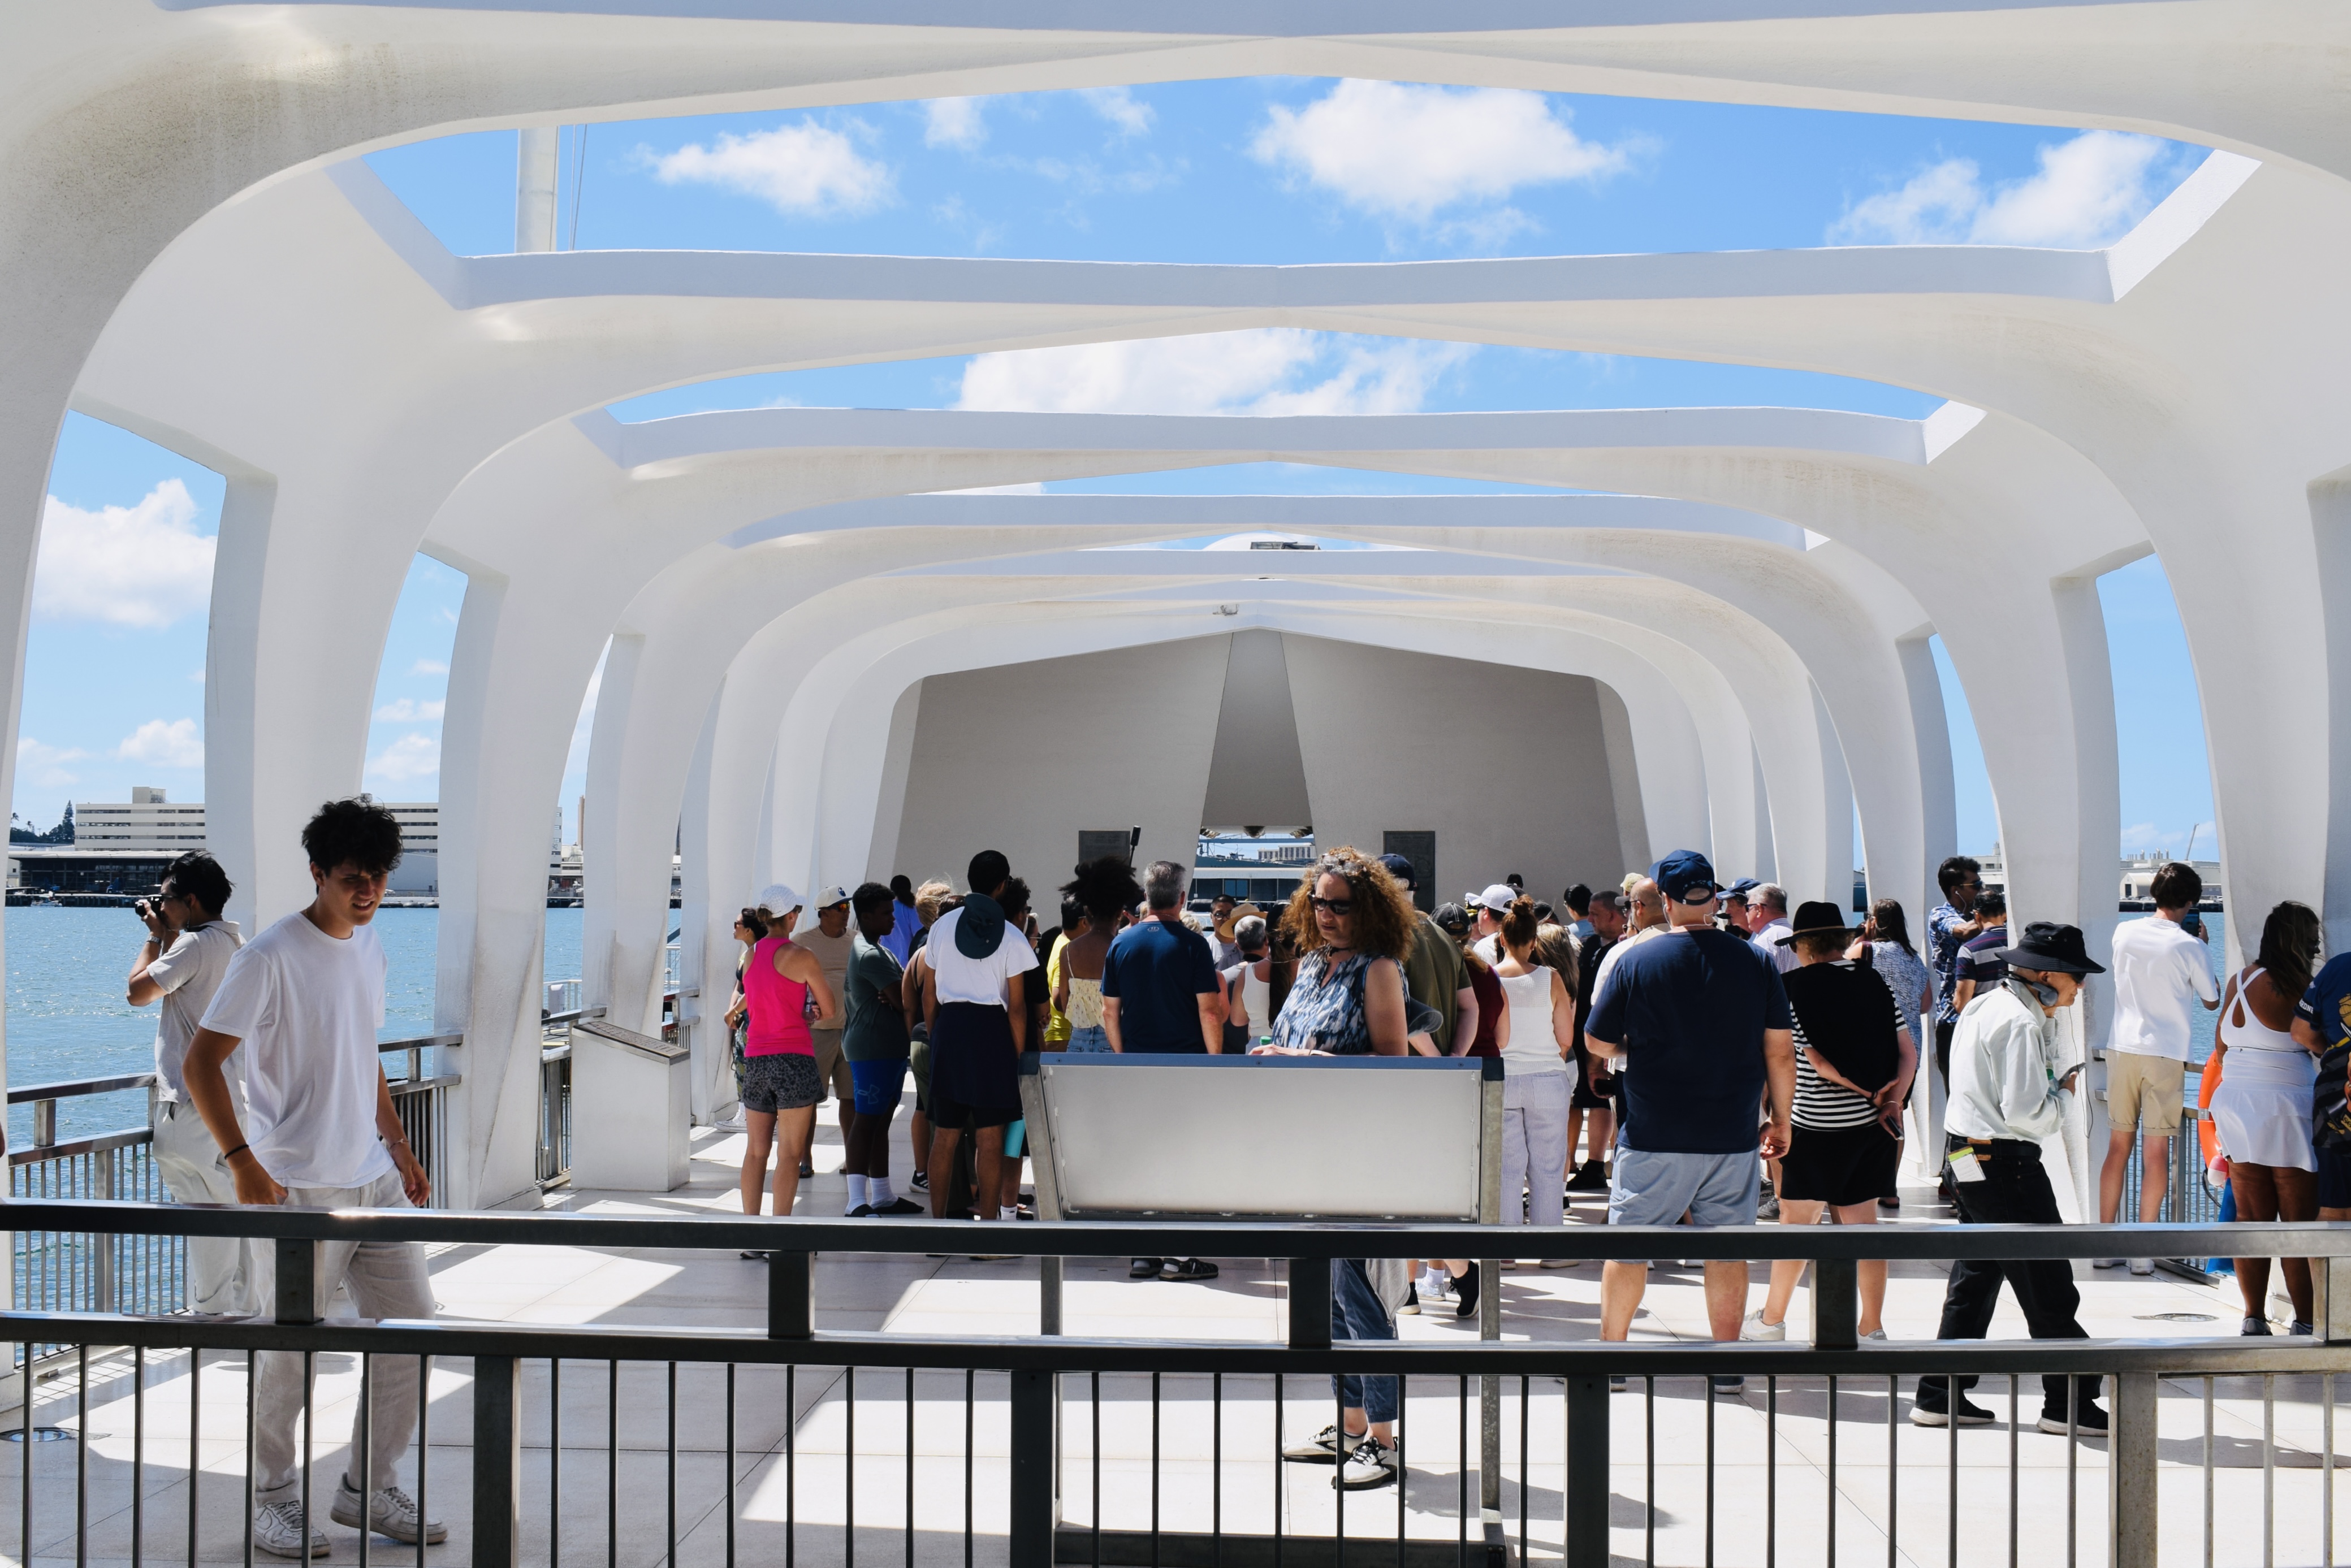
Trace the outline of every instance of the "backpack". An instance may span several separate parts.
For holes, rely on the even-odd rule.
[[[2346,1073],[2351,1071],[2351,1037],[2329,1046],[2321,1058],[2314,1088],[2313,1113],[2314,1145],[2320,1149],[2351,1148],[2351,1104],[2346,1104]]]

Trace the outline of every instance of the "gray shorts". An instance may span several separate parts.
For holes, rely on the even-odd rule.
[[[747,1056],[746,1061],[742,1102],[745,1111],[767,1114],[817,1106],[823,1097],[823,1085],[813,1055],[788,1052]]]
[[[1694,1225],[1702,1228],[1754,1224],[1756,1218],[1760,1184],[1760,1158],[1754,1150],[1726,1154],[1648,1152],[1619,1146],[1613,1167],[1609,1215],[1610,1225],[1677,1225],[1687,1210]]]

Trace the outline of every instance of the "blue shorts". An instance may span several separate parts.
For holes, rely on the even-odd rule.
[[[893,1113],[902,1101],[908,1064],[904,1057],[877,1061],[853,1061],[849,1064],[854,1089],[854,1107],[859,1115],[884,1116]]]
[[[2323,1209],[2351,1209],[2351,1148],[2320,1147],[2316,1149],[2317,1175],[2317,1203]]]
[[[1698,1228],[1754,1224],[1760,1191],[1760,1159],[1754,1150],[1733,1153],[1658,1153],[1631,1148],[1619,1144],[1612,1171],[1609,1224],[1676,1226],[1687,1211]]]
[[[1101,1025],[1073,1027],[1070,1039],[1062,1048],[1069,1054],[1109,1054],[1111,1049],[1105,1026]]]

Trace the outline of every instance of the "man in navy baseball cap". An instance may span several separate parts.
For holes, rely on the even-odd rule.
[[[1710,902],[1719,889],[1708,859],[1698,851],[1674,850],[1656,864],[1650,874],[1667,900],[1694,905]]]

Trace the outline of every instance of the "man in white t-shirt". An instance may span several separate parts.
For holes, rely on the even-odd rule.
[[[1762,882],[1750,888],[1748,899],[1752,938],[1759,948],[1783,975],[1800,965],[1792,942],[1782,946],[1780,939],[1792,936],[1787,907],[1787,894],[1781,886]]]
[[[183,1069],[188,1045],[243,940],[236,924],[219,918],[234,888],[219,864],[206,852],[195,851],[179,857],[164,870],[158,898],[140,901],[136,910],[150,933],[129,975],[125,998],[133,1008],[161,1003],[155,1050],[156,1088],[150,1147],[167,1190],[181,1204],[231,1204],[237,1201],[235,1184],[218,1145],[185,1092]],[[251,1238],[191,1237],[186,1240],[186,1303],[197,1314],[246,1317],[262,1309],[258,1291],[265,1243]],[[245,1115],[241,1060],[225,1082],[238,1116]]]
[[[301,835],[317,892],[311,905],[274,923],[235,953],[184,1059],[185,1087],[223,1152],[240,1203],[342,1209],[398,1209],[423,1204],[430,1184],[402,1130],[381,1064],[376,1036],[385,1016],[386,957],[371,924],[401,850],[400,826],[386,808],[362,797],[329,803]],[[256,1366],[253,1470],[254,1545],[277,1556],[325,1555],[328,1538],[306,1518],[295,1428],[308,1397],[302,1355],[262,1351]],[[378,1360],[371,1380],[370,1469],[364,1490],[347,1468],[329,1511],[336,1523],[373,1530],[407,1543],[444,1540],[444,1525],[422,1521],[415,1501],[394,1482],[416,1425],[421,1387],[417,1358],[393,1355]],[[322,1305],[345,1287],[364,1319],[430,1319],[435,1303],[421,1244],[335,1241],[319,1247],[317,1298]],[[248,1110],[240,1112],[221,1069],[233,1052],[242,1054]],[[356,1428],[350,1448],[353,1467],[362,1448]]]
[[[996,898],[1010,877],[1009,862],[1000,852],[986,850],[974,857],[967,869],[968,894],[961,907],[942,916],[931,929],[924,950],[922,1011],[930,1031],[929,1113],[932,1128],[929,1190],[934,1218],[946,1218],[957,1142],[967,1130],[974,1137],[975,1219],[1017,1220],[1017,1209],[999,1206],[991,1217],[987,1209],[1001,1191],[1005,1128],[1022,1116],[1016,1073],[1028,1023],[1028,976],[1039,969],[1034,950],[1020,931],[1010,927]]]
[[[2156,872],[2151,891],[2158,909],[2151,918],[2118,924],[2111,948],[2116,1008],[2106,1047],[2106,1111],[2110,1143],[2100,1174],[2100,1222],[2116,1223],[2135,1131],[2139,1132],[2143,1172],[2164,1173],[2169,1170],[2169,1142],[2182,1121],[2184,1070],[2190,1046],[2191,1001],[2216,1010],[2220,1002],[2208,946],[2180,922],[2202,898],[2201,877],[2185,862],[2168,862]],[[2166,1179],[2142,1181],[2139,1220],[2157,1223],[2169,1183]],[[2152,1274],[2152,1260],[2133,1259],[2131,1272]],[[2095,1266],[2116,1267],[2123,1261],[2105,1258]]]

